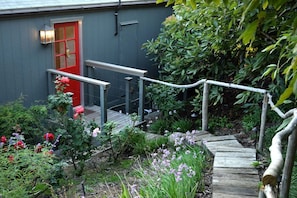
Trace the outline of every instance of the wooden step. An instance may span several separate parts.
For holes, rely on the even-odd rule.
[[[212,184],[213,186],[213,191],[212,198],[254,198],[258,197],[258,186],[260,181],[257,169],[254,168],[252,164],[256,159],[256,150],[251,148],[244,148],[237,140],[233,135],[228,135],[224,136],[217,136],[207,137],[202,139],[202,145],[209,151],[214,155],[213,172]]]
[[[202,140],[202,146],[206,148],[212,155],[215,155],[216,152],[222,150],[222,148],[230,148],[228,147],[237,148],[243,148],[243,147],[237,140],[233,135],[229,135],[225,136],[215,136],[204,138]]]

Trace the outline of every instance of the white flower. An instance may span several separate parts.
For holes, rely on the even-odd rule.
[[[97,137],[97,135],[101,133],[100,129],[98,127],[94,129],[92,133],[92,137]]]

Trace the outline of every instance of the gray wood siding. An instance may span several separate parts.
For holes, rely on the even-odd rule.
[[[54,68],[53,51],[51,44],[45,46],[40,44],[39,35],[39,31],[45,24],[50,25],[50,20],[55,19],[71,17],[83,17],[82,22],[82,54],[83,60],[90,59],[103,61],[118,64],[126,63],[127,65],[150,70],[150,62],[141,48],[141,45],[146,41],[156,37],[160,30],[161,24],[167,16],[171,14],[171,9],[163,6],[147,5],[145,6],[121,7],[118,13],[118,23],[133,20],[139,21],[131,30],[134,38],[129,38],[130,34],[130,29],[125,33],[126,29],[119,27],[119,34],[115,37],[115,19],[114,14],[115,8],[111,8],[84,10],[68,12],[60,12],[19,16],[0,17],[0,104],[15,100],[22,94],[25,96],[25,104],[29,105],[38,100],[46,100],[47,96],[47,79],[46,68]],[[115,76],[108,75],[108,80],[114,80]],[[105,76],[104,73],[98,73],[98,76]],[[128,54],[124,49],[130,50]],[[120,86],[115,83],[113,86]],[[125,37],[130,40],[128,42]]]

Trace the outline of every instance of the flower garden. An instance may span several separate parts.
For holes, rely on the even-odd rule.
[[[95,122],[87,122],[84,118],[84,108],[80,106],[74,109],[74,115],[69,117],[69,110],[71,106],[71,96],[63,91],[68,86],[69,78],[58,76],[55,81],[56,94],[48,96],[48,103],[44,105],[35,105],[28,108],[24,107],[21,98],[17,101],[1,106],[0,111],[1,116],[0,163],[1,169],[0,180],[3,181],[0,187],[0,196],[5,197],[173,197],[193,197],[204,189],[203,178],[203,171],[205,167],[205,155],[199,146],[195,145],[191,138],[197,131],[187,132],[185,137],[176,137],[174,142],[168,142],[167,136],[161,136],[156,139],[148,139],[145,132],[135,126],[127,127],[117,134],[112,134],[116,123],[107,123],[102,131]],[[117,174],[115,183],[121,184],[115,192],[93,192],[95,187],[103,178],[97,174],[105,173],[104,168],[117,166],[128,159],[129,163],[121,168],[122,171],[112,173]],[[99,151],[104,151],[108,157],[99,157],[95,155]],[[138,118],[136,114],[132,114],[131,119],[135,123]],[[124,169],[132,172],[122,174]],[[90,185],[89,181],[98,181]],[[91,158],[98,158],[96,163]],[[126,179],[133,176],[133,181]],[[98,173],[92,175],[94,171]]]

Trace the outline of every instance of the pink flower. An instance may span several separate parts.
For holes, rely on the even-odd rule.
[[[75,112],[79,114],[84,113],[84,107],[83,106],[79,106],[75,108]]]
[[[60,82],[64,84],[68,84],[70,81],[68,77],[63,77],[65,76],[61,77]]]
[[[84,113],[84,107],[82,106],[78,106],[73,110],[75,111],[74,118],[75,119],[77,119],[80,115]]]
[[[54,134],[50,133],[45,133],[47,134],[43,134],[45,135],[43,136],[46,141],[53,141],[54,139]]]
[[[7,141],[7,138],[4,136],[2,136],[0,140],[0,142],[4,143],[4,145]]]

